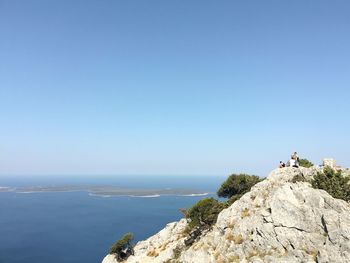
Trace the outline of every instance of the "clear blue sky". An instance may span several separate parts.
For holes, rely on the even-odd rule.
[[[350,1],[330,1],[161,1],[87,1],[34,1],[0,0],[0,174],[199,174],[218,175],[241,171],[264,175],[295,151],[317,163],[324,157],[335,157],[341,165],[350,166],[349,114],[350,82]]]

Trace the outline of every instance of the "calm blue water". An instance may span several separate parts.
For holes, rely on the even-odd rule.
[[[177,209],[190,206],[203,197],[189,197],[167,196],[156,198],[146,198],[114,197],[106,198],[91,196],[86,192],[42,193],[22,194],[10,192],[8,193],[0,193],[0,263],[67,263],[95,263],[101,261],[111,244],[126,232],[133,232],[135,236],[135,241],[144,239],[157,232],[170,222],[178,220],[183,216]],[[22,178],[0,177],[0,186],[26,186],[72,184],[108,184],[126,187],[156,188],[161,187],[174,187],[194,188],[214,193],[224,178],[204,177],[135,177],[123,178],[119,177],[113,178],[104,177],[96,178],[42,177]]]

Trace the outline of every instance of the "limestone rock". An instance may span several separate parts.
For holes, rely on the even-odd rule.
[[[328,166],[332,168],[336,168],[336,160],[331,158],[327,158],[323,159],[323,166]]]
[[[135,254],[132,256],[130,256],[126,262],[139,263],[147,263],[149,262],[160,263],[169,261],[174,258],[174,251],[177,245],[183,246],[185,237],[184,231],[187,225],[187,221],[183,219],[178,222],[168,223],[165,228],[153,236],[144,241],[141,241],[137,243],[134,249]],[[118,262],[113,255],[107,255],[101,263],[114,263]]]
[[[247,193],[229,207],[220,213],[217,221],[212,230],[204,234],[188,248],[184,246],[185,235],[184,231],[187,224],[185,218],[178,222],[169,224],[157,234],[144,241],[137,243],[134,256],[130,256],[126,262],[140,263],[155,262],[167,262],[200,263],[251,262],[258,263],[262,262],[275,263],[319,262],[320,263],[333,262],[337,263],[350,262],[350,205],[345,201],[333,198],[325,191],[311,188],[309,182],[299,182],[293,183],[292,179],[297,176],[308,181],[315,175],[319,168],[295,168],[290,167],[273,170],[265,180],[257,184]],[[104,259],[103,263],[115,263],[113,256],[109,255]]]

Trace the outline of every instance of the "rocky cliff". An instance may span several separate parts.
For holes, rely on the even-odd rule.
[[[183,244],[186,237],[185,230],[187,223],[185,219],[169,224],[157,234],[144,241],[138,242],[135,247],[135,254],[127,259],[127,263],[168,262],[199,263],[252,262],[256,263],[265,262],[295,263],[300,262],[316,262],[320,263],[333,262],[337,263],[350,262],[350,205],[345,201],[333,198],[325,191],[312,188],[308,182],[291,182],[296,175],[307,180],[311,179],[316,172],[317,168],[284,168],[272,171],[267,179],[257,184],[241,198],[219,214],[217,221],[211,230],[201,235],[191,246],[187,247]],[[117,263],[114,255],[108,255],[104,258],[103,263]]]

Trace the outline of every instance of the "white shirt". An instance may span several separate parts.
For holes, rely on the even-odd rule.
[[[296,165],[296,160],[292,159],[290,161],[290,165],[291,167]]]

